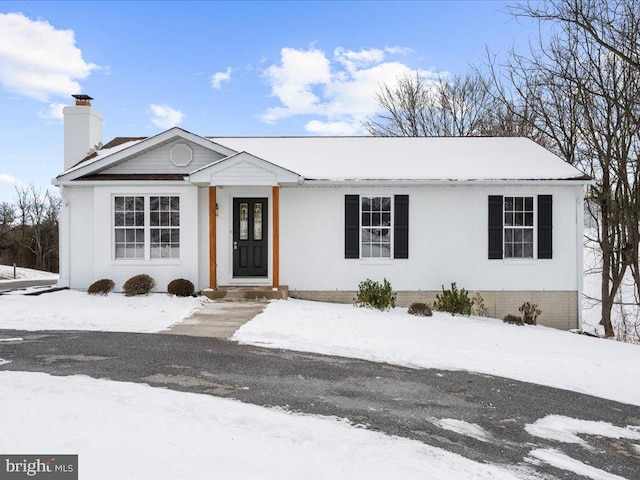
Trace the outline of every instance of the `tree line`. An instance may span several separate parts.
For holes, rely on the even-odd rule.
[[[0,264],[17,266],[53,272],[58,272],[59,265],[58,256],[59,251],[58,234],[59,215],[61,203],[61,198],[47,191],[43,194],[32,185],[16,187],[16,198],[14,202],[0,202]]]
[[[539,22],[538,35],[524,52],[513,49],[500,61],[488,50],[483,64],[474,66],[464,75],[428,80],[418,72],[400,79],[394,85],[382,85],[377,95],[381,113],[367,121],[366,128],[370,134],[381,136],[527,136],[592,177],[595,182],[588,188],[586,208],[594,228],[587,230],[587,245],[594,245],[600,255],[601,299],[601,321],[607,337],[615,335],[610,316],[624,278],[629,273],[634,280],[635,303],[640,305],[640,266],[639,262],[640,218],[640,3],[626,0],[548,0],[544,2],[519,3],[509,9],[514,18]]]

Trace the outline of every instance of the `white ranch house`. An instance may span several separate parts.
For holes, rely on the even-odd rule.
[[[482,295],[491,314],[499,317],[514,312],[525,300],[537,303],[542,311],[540,323],[560,328],[574,328],[580,324],[580,295],[582,286],[583,196],[589,178],[528,138],[267,137],[203,137],[176,127],[149,138],[117,138],[102,146],[102,116],[90,106],[90,97],[77,95],[76,105],[64,108],[64,172],[54,179],[63,197],[60,225],[60,285],[83,290],[99,278],[112,278],[119,289],[127,278],[140,273],[152,275],[161,291],[174,278],[188,278],[200,290],[239,286],[287,287],[290,297],[350,302],[361,280],[387,278],[398,293],[399,304],[433,300],[437,292],[453,283]]]

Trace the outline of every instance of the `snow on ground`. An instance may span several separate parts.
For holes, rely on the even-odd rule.
[[[573,443],[578,444],[586,448],[590,448],[589,443],[577,435],[577,434],[614,438],[618,439],[622,438],[634,440],[640,440],[640,427],[633,426],[621,427],[615,426],[608,422],[583,420],[559,415],[549,415],[545,417],[525,426],[525,430],[530,434],[538,437],[557,441],[565,443]]]
[[[0,358],[0,366],[11,363],[11,361]]]
[[[537,449],[533,450],[529,453],[530,457],[541,461],[557,468],[573,472],[586,478],[597,480],[628,480],[623,477],[618,476],[593,467],[571,457],[553,448]]]
[[[443,429],[449,430],[459,434],[468,436],[484,442],[490,441],[491,435],[479,425],[452,418],[436,419],[434,418],[430,421],[435,425]]]
[[[239,329],[232,338],[242,343],[358,358],[416,368],[434,368],[480,372],[575,391],[640,406],[640,347],[634,345],[583,336],[540,326],[520,326],[505,324],[500,320],[478,317],[463,317],[437,312],[431,317],[418,317],[407,314],[405,309],[396,308],[388,313],[341,304],[331,304],[290,299],[271,302],[264,312]]]
[[[296,479],[325,479],[348,478],[386,479],[392,478],[445,480],[480,479],[502,480],[528,478],[525,470],[475,462],[458,455],[414,441],[357,428],[342,420],[289,413],[211,396],[165,390],[144,385],[93,379],[84,376],[56,377],[41,373],[11,372],[0,372],[0,422],[3,432],[15,432],[10,435],[0,435],[0,452],[79,454],[80,477],[96,479],[133,478],[173,479],[178,478],[201,479],[219,478],[232,479],[261,478]]]
[[[85,292],[68,290],[42,294],[38,296],[5,295],[0,298],[0,329],[35,330],[90,330],[151,333],[160,331],[187,317],[208,300],[203,297],[176,297],[161,293],[128,297],[122,294],[112,293],[106,296],[96,295],[89,295]]]
[[[16,280],[48,279],[58,279],[58,274],[42,271],[19,267],[16,268]],[[14,271],[13,266],[4,265],[0,265],[0,282],[4,281],[13,280]]]

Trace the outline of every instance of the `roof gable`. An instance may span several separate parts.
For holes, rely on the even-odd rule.
[[[275,185],[300,182],[304,179],[296,173],[286,169],[246,152],[241,152],[191,172],[187,179],[192,183],[202,185]]]
[[[236,152],[231,149],[177,127],[175,127],[152,137],[119,142],[110,142],[111,148],[104,147],[96,152],[94,156],[86,159],[57,177],[57,182],[73,180],[102,173],[111,175],[120,173],[125,174],[186,173],[194,169],[192,165],[189,169],[190,162],[185,162],[183,154],[180,161],[171,162],[172,158],[167,154],[164,167],[157,171],[151,170],[149,165],[145,165],[145,156],[149,156],[153,151],[166,150],[168,154],[171,149],[180,144],[186,144],[191,150],[196,147],[203,151],[211,152],[215,155],[209,157],[206,161],[235,154]]]

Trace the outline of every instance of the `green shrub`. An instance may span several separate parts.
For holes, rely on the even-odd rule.
[[[147,274],[141,274],[130,278],[125,282],[123,286],[123,290],[126,296],[147,295],[156,285],[155,280]]]
[[[450,290],[445,290],[444,286],[442,286],[442,295],[438,294],[436,296],[436,302],[434,302],[433,307],[435,310],[452,313],[450,314],[470,315],[473,303],[465,289],[458,290],[455,282],[452,282]]]
[[[524,323],[530,325],[537,325],[537,317],[541,314],[541,310],[537,308],[537,304],[533,304],[529,302],[525,302],[519,309],[519,311],[522,315]]]
[[[428,316],[432,316],[432,311],[428,304],[417,302],[413,302],[409,307],[407,312],[412,315],[423,317]]]
[[[86,293],[93,295],[106,295],[114,289],[115,283],[110,279],[100,279],[89,286]]]
[[[356,299],[356,306],[377,309],[383,311],[395,307],[396,303],[396,295],[392,290],[390,283],[385,278],[382,285],[378,282],[368,279],[360,283]]]
[[[522,317],[516,316],[517,315],[507,314],[502,320],[506,323],[518,325],[523,325],[524,323]]]
[[[175,279],[170,282],[167,287],[167,293],[174,295],[181,297],[187,297],[193,295],[195,288],[192,282],[186,279],[180,278],[179,279]]]

